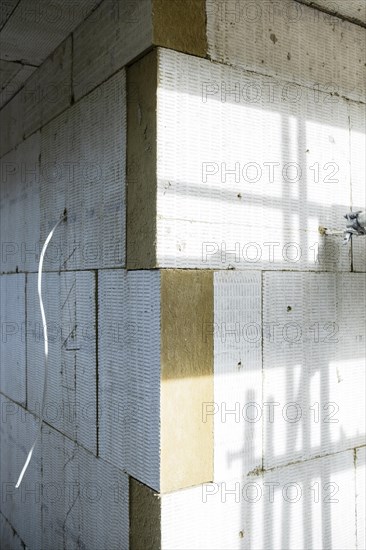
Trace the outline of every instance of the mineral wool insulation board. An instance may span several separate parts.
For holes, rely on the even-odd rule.
[[[364,321],[365,301],[365,277],[360,274],[277,273],[264,273],[263,316],[264,335],[263,346],[263,402],[271,403],[272,412],[268,406],[263,416],[264,428],[264,467],[269,468],[279,465],[363,445],[365,438],[365,325]]]
[[[283,97],[284,82],[176,52],[160,49],[158,54],[157,137],[157,265],[163,267],[247,268],[333,270],[350,270],[350,248],[341,245],[341,238],[320,237],[318,226],[344,227],[344,213],[349,211],[351,203],[350,168],[349,108],[345,100],[329,101],[330,97],[321,93],[314,99],[312,90],[298,86]]]
[[[209,484],[164,495],[161,500],[162,548],[168,550],[201,549],[276,549],[289,548],[301,550],[305,548],[334,549],[356,549],[355,518],[355,477],[353,451],[346,451],[332,456],[309,461],[264,473],[260,476],[252,476],[218,484]]]
[[[280,78],[290,82],[334,92],[353,100],[365,102],[365,71],[366,51],[364,35],[364,28],[338,18],[322,14],[317,10],[296,2],[277,2],[273,0],[255,3],[230,0],[226,2],[207,1],[207,31],[210,56],[213,60]]]
[[[124,264],[125,248],[125,163],[126,117],[125,72],[122,70],[43,128],[41,138],[41,237],[43,242],[50,230],[67,208],[67,223],[62,224],[55,235],[45,262],[45,268],[49,270],[59,270],[113,267],[120,267]]]
[[[0,364],[0,380],[1,392],[18,402],[24,404],[26,400],[26,359],[25,336],[25,290],[26,276],[23,274],[14,274],[0,276],[0,300],[2,312],[1,323]]]
[[[1,257],[0,266],[0,272],[36,271],[39,257],[40,225],[40,195],[39,191],[40,173],[39,161],[40,153],[40,132],[34,134],[2,158],[0,162],[1,175],[0,198]]]
[[[97,347],[96,334],[96,286],[94,272],[71,272],[69,273],[44,273],[43,280],[44,305],[47,320],[49,347],[47,398],[45,403],[44,416],[46,422],[96,454],[97,440],[97,384],[96,351]],[[38,303],[37,286],[37,274],[29,274],[27,284],[27,393],[29,410],[38,414],[41,409],[44,372],[44,331]]]

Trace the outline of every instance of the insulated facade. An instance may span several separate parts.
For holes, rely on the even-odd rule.
[[[361,3],[356,0],[336,9],[325,2],[244,2],[213,0],[107,0],[78,4],[71,23],[60,20],[53,33],[42,32],[44,43],[33,66],[23,53],[28,77],[15,83],[18,58],[1,59],[7,97],[1,109],[1,248],[0,277],[2,322],[0,379],[1,423],[1,543],[6,548],[164,549],[337,548],[359,549],[364,547],[365,417],[365,244],[361,236],[345,247],[340,236],[322,236],[318,226],[341,230],[345,213],[365,208],[365,28]],[[57,229],[44,260],[43,289],[49,341],[49,366],[44,423],[30,464],[19,490],[13,488],[38,429],[44,374],[44,330],[38,305],[37,272],[41,246],[64,211],[68,217]],[[23,30],[22,3],[1,13],[7,23],[0,32],[4,42]],[[51,40],[53,54],[43,57]]]

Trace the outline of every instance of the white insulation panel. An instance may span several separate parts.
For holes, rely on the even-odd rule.
[[[300,550],[305,548],[328,549],[356,549],[355,522],[355,493],[353,452],[349,451],[272,471],[259,476],[253,476],[221,483],[209,484],[162,496],[162,549],[168,550],[243,549],[281,550],[285,548]]]
[[[1,415],[0,430],[0,470],[1,492],[1,505],[2,513],[14,528],[16,532],[29,549],[38,550],[41,546],[41,457],[41,440],[39,440],[19,490],[14,488],[38,429],[35,418],[28,412],[0,394]]]
[[[357,540],[359,549],[366,547],[366,471],[366,448],[364,447],[356,450],[356,509],[357,531]]]
[[[23,274],[15,274],[13,275],[4,275],[0,277],[1,330],[0,353],[0,391],[15,401],[19,403],[25,404],[26,398],[26,357],[25,334],[25,294],[26,276]]]
[[[160,267],[238,268],[243,269],[350,270],[350,248],[341,245],[341,239],[320,237],[318,226],[344,227],[343,215],[350,209],[349,128],[347,103],[339,98],[331,102],[331,97],[320,93],[315,99],[311,90],[297,86],[284,99],[283,90],[286,83],[169,50],[159,50],[159,62],[157,168],[157,260]]]
[[[0,157],[2,157],[23,140],[23,119],[19,115],[22,111],[23,104],[21,96],[18,92],[0,111],[0,124],[1,128],[0,139]]]
[[[47,0],[39,0],[35,3],[30,3],[26,0],[21,0],[14,5],[14,10],[1,32],[2,58],[8,60],[22,60],[38,66],[51,54],[64,38],[76,28],[97,4],[101,0],[55,0],[51,3]],[[5,0],[4,4],[8,4],[10,0]]]
[[[48,377],[44,417],[46,422],[96,454],[97,444],[97,405],[96,330],[96,286],[94,272],[71,272],[69,273],[44,273],[43,278],[43,296],[47,323],[49,346]],[[44,330],[40,313],[37,289],[37,274],[28,275],[27,290],[27,396],[29,409],[39,415],[41,409],[44,374]]]
[[[28,468],[20,487],[16,490],[14,486],[35,436],[37,426],[34,417],[19,406],[0,395],[1,415],[0,429],[1,433],[0,461],[1,481],[2,513],[15,530],[28,549],[52,548],[56,550],[84,548],[95,550],[106,548],[113,550],[128,549],[128,477],[115,467],[95,456],[51,427],[44,425]]]
[[[0,82],[1,86],[0,97],[0,108],[13,98],[13,97],[19,90],[30,76],[36,69],[35,67],[21,64],[22,63],[14,63],[0,60]]]
[[[71,75],[72,53],[72,41],[69,37],[65,42],[58,47],[53,53],[40,67],[28,74],[30,77],[22,88],[0,112],[0,117],[2,130],[1,134],[0,149],[1,156],[15,147],[24,139],[36,131],[69,106],[71,102]]]
[[[214,408],[209,410],[210,414],[214,414],[214,481],[221,481],[243,476],[262,465],[262,400],[261,305],[261,274],[257,272],[242,273],[229,271],[215,273],[214,282],[214,375]]]
[[[264,464],[267,468],[362,445],[365,437],[365,327],[363,319],[365,308],[365,282],[362,275],[347,274],[285,273],[265,273],[264,278],[263,315],[264,339],[264,390],[263,399],[267,404],[264,419]]]
[[[160,482],[160,314],[160,274],[156,271],[131,271],[113,270],[99,272],[99,352],[100,456],[115,465],[126,470],[129,474],[150,487],[159,490]]]
[[[92,455],[82,448],[51,428],[44,426],[42,431],[43,471],[42,483],[44,488],[42,526],[43,548],[64,549],[85,548],[95,550],[106,548],[116,550],[128,548],[128,477],[115,467]]]
[[[288,0],[281,2],[273,0],[259,2],[228,0],[224,2],[213,0],[207,0],[207,32],[210,57],[216,61],[281,78],[285,80],[314,88],[319,87],[325,91],[331,91],[354,100],[365,102],[365,73],[366,47],[363,28],[353,24],[325,14],[300,3]]]
[[[152,40],[151,7],[151,0],[127,0],[123,2],[117,2],[113,0],[104,0],[96,10],[74,33],[74,50],[73,79],[75,98],[78,99],[100,84],[114,73],[151,46]]]
[[[366,109],[365,105],[353,103],[350,106],[351,142],[351,174],[352,196],[352,209],[354,212],[366,209],[366,188],[365,184],[366,164],[366,158],[365,154],[366,148]],[[362,272],[366,271],[366,237],[355,237],[352,242],[353,258],[353,266],[355,271]]]
[[[1,253],[0,272],[34,271],[38,270],[40,231],[40,168],[39,164],[40,150],[40,134],[36,133],[25,141],[15,149],[2,158],[0,162],[1,177],[0,194],[0,213]]]
[[[72,56],[72,40],[69,36],[37,70],[26,83],[20,94],[22,101],[22,111],[18,116],[22,117],[23,132],[26,137],[44,125],[70,105],[71,101],[71,78]]]
[[[3,550],[24,550],[24,544],[16,533],[12,526],[0,511],[0,538]]]
[[[42,130],[41,161],[41,233],[43,241],[66,207],[67,211],[67,222],[61,225],[54,237],[45,261],[46,270],[84,269],[123,266],[125,259],[125,176],[126,150],[126,114],[125,71],[122,70],[81,101],[55,119]]]
[[[364,0],[347,0],[347,2],[328,0],[298,0],[305,4],[309,4],[313,7],[322,9],[335,14],[342,19],[344,17],[361,24],[366,25],[366,4]],[[326,18],[326,13],[322,17]]]

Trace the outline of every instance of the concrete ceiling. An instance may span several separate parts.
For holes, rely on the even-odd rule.
[[[298,0],[300,2],[344,18],[359,24],[366,25],[366,0]]]
[[[0,0],[0,107],[7,103],[36,69],[55,49],[90,13],[102,0]]]

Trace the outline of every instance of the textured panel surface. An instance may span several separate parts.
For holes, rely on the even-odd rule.
[[[6,103],[15,95],[25,82],[36,69],[35,67],[18,63],[9,62],[0,60],[0,109]]]
[[[97,89],[54,120],[42,130],[41,161],[41,234],[43,240],[66,207],[68,221],[60,227],[54,237],[49,255],[45,262],[46,270],[114,267],[123,265],[125,254],[125,137],[126,127],[125,72],[121,71]]]
[[[333,91],[355,100],[364,101],[365,95],[365,60],[366,48],[363,28],[348,22],[341,22],[338,18],[326,15],[305,5],[293,1],[278,2],[271,0],[254,4],[247,0],[239,2],[232,0],[221,2],[208,0],[207,5],[209,54],[213,60],[282,78],[288,81],[312,87],[320,86],[324,90]],[[352,55],[355,50],[357,55]]]
[[[89,548],[95,550],[106,548],[113,550],[128,548],[128,477],[116,468],[89,453],[54,430],[44,426],[42,438],[43,450],[43,494],[42,521],[43,547],[59,549]]]
[[[311,5],[313,7],[323,9],[342,18],[346,18],[352,21],[366,25],[366,7],[365,0],[348,0],[344,2],[340,0],[336,1],[330,0],[298,0],[305,4]]]
[[[127,272],[114,270],[99,273],[99,354],[100,456],[119,467],[126,469],[128,473],[154,489],[159,489],[160,431],[160,281],[159,272]]]
[[[74,37],[74,51],[73,78],[75,99],[79,98],[94,88],[150,46],[152,42],[151,13],[151,0],[127,0],[123,2],[117,2],[113,0],[105,0],[75,32]]]
[[[365,447],[356,450],[356,508],[357,532],[357,541],[359,549],[366,547],[366,505],[365,501],[366,489],[366,448]]]
[[[39,257],[40,221],[40,198],[39,194],[40,172],[39,162],[40,150],[40,136],[38,132],[30,137],[17,148],[5,156],[0,163],[1,176],[0,195],[0,216],[1,250],[0,271],[4,272],[27,271],[36,271]]]
[[[12,399],[23,404],[26,400],[26,382],[25,331],[25,289],[26,279],[24,274],[15,274],[13,275],[4,275],[0,277],[1,330],[0,367],[0,385],[1,391]]]
[[[38,0],[34,3],[27,0],[22,0],[17,3],[13,12],[1,32],[0,36],[2,47],[1,58],[7,60],[20,60],[36,65],[40,65],[48,55],[52,53],[60,43],[90,12],[96,6],[100,0],[53,0],[50,4],[49,0]],[[10,0],[5,0],[2,4],[7,4]]]
[[[69,106],[71,102],[71,69],[72,41],[69,37],[65,42],[58,47],[53,53],[32,76],[27,82],[20,93],[22,98],[23,108],[23,112],[19,114],[23,119],[23,132],[26,137],[33,132],[48,122],[58,114]]]
[[[19,489],[15,489],[15,485],[35,436],[38,428],[34,417],[22,408],[0,395],[0,421],[0,471],[1,493],[1,507],[2,513],[11,524],[29,549],[34,550],[41,549],[41,441],[39,440],[26,473]]]
[[[3,550],[24,550],[24,544],[16,533],[12,526],[0,511],[0,539]]]
[[[365,404],[361,389],[365,383],[365,330],[362,311],[365,311],[365,281],[355,274],[345,274],[337,276],[333,274],[297,273],[266,273],[264,280],[264,402],[270,403],[264,417],[265,426],[264,443],[264,466],[270,467],[318,455],[350,448],[363,443],[365,435]],[[359,405],[354,409],[355,398]]]
[[[349,130],[347,103],[339,98],[334,103],[322,93],[315,99],[309,89],[297,87],[285,99],[282,95],[287,84],[190,56],[159,49],[158,129],[157,254],[159,267],[248,268],[333,270],[350,268],[349,247],[342,247],[340,239],[326,240],[319,235],[318,226],[344,227],[343,213],[350,207]]]
[[[243,273],[223,272],[214,274],[215,311],[214,326],[215,373],[214,410],[208,409],[205,414],[214,414],[214,480],[217,481],[242,476],[262,465],[262,406],[261,299],[261,276],[259,272]]]
[[[288,548],[299,550],[306,548],[329,549],[356,548],[354,508],[355,496],[353,452],[349,451],[330,457],[310,461],[266,473],[262,476],[254,476],[216,484],[210,484],[169,494],[162,497],[162,549],[169,550],[235,549],[248,550],[252,549],[277,550]]]
[[[23,140],[23,119],[19,115],[22,111],[23,104],[21,96],[19,93],[0,110],[0,124],[1,128],[0,139],[0,158],[8,152]]]
[[[366,151],[366,109],[364,105],[352,103],[350,104],[351,146],[351,175],[352,197],[352,207],[353,211],[366,210],[366,188],[365,184],[366,164],[365,149]],[[353,239],[352,247],[353,253],[353,266],[355,271],[366,272],[366,237],[357,237]]]
[[[97,433],[96,332],[95,275],[89,272],[47,273],[43,275],[43,297],[48,328],[49,354],[46,403],[44,413],[46,422],[95,453],[97,445],[96,439]],[[27,371],[28,407],[39,415],[41,409],[44,373],[44,334],[39,306],[37,290],[37,275],[28,275],[27,290]]]
[[[160,272],[143,272],[134,271],[127,275],[129,300],[128,302],[129,324],[127,328],[127,344],[130,349],[128,389],[129,397],[127,402],[129,418],[129,429],[127,463],[126,469],[129,474],[154,489],[159,490],[160,444]]]

